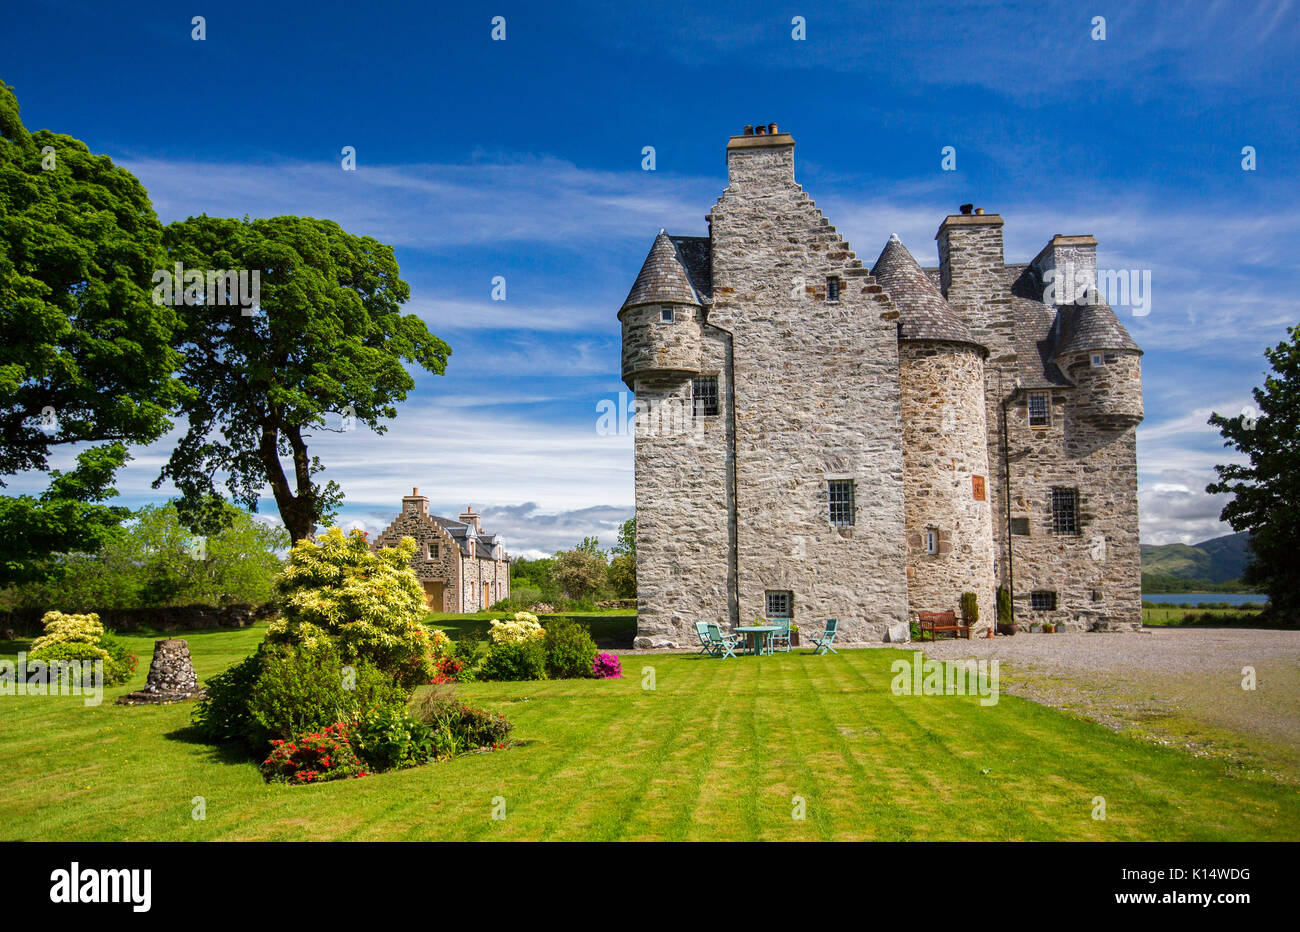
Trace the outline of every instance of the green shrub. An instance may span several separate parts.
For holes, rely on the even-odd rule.
[[[378,772],[420,765],[436,756],[432,731],[426,724],[414,717],[404,702],[384,704],[362,711],[350,730],[352,745],[359,757],[369,769]]]
[[[457,699],[452,691],[435,689],[422,694],[415,702],[413,716],[429,729],[438,755],[456,754],[482,747],[499,746],[505,744],[513,726],[504,716],[471,706]]]
[[[43,616],[44,634],[32,642],[29,658],[49,663],[78,661],[83,663],[99,661],[103,663],[103,685],[117,685],[127,681],[136,669],[137,659],[121,640],[104,628],[97,614],[66,614],[52,610]]]
[[[253,715],[249,701],[250,694],[260,675],[263,653],[259,651],[206,680],[206,691],[194,709],[192,721],[201,736],[214,743],[235,743],[255,752],[266,745],[270,737]]]
[[[549,678],[589,678],[593,676],[592,664],[597,648],[587,627],[570,618],[560,618],[549,621],[545,629],[544,647],[546,656],[546,671]]]
[[[999,587],[997,591],[996,616],[998,623],[1007,624],[1011,622],[1012,612],[1012,607],[1010,595],[1008,591],[1005,587]]]
[[[546,679],[546,656],[543,641],[539,640],[505,641],[492,645],[479,673],[479,679],[507,681],[538,680]]]
[[[285,741],[277,740],[272,742],[272,750],[260,768],[267,781],[300,784],[323,782],[367,775],[352,745],[348,725],[341,723],[323,729],[318,732],[306,733]]]
[[[336,642],[340,654],[347,663],[364,662],[374,665],[408,686],[426,683],[433,677],[431,636],[421,621],[425,613],[422,588],[409,564],[417,546],[412,538],[403,538],[399,545],[372,551],[359,530],[345,537],[337,527],[313,540],[301,540],[293,546],[286,569],[277,580],[275,603],[282,616],[268,628],[267,640],[273,643],[312,646],[328,640]]]
[[[974,625],[979,620],[979,614],[978,599],[976,593],[970,592],[963,592],[960,597],[959,602],[961,614],[964,621],[970,625]]]

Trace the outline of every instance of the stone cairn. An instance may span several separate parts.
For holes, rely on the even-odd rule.
[[[198,685],[197,677],[192,665],[187,641],[180,639],[163,639],[156,642],[146,685],[144,689],[118,698],[118,704],[167,704],[195,697],[204,692]]]

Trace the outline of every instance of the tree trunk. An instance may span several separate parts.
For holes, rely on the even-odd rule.
[[[299,434],[296,439],[294,456],[296,476],[299,494],[295,496],[289,487],[288,480],[278,455],[278,434],[275,426],[270,423],[263,423],[259,443],[259,451],[281,518],[293,542],[314,537],[315,523],[308,501],[304,501],[302,473],[306,463],[306,449]],[[310,479],[309,474],[306,487],[310,497]],[[288,435],[292,445],[295,436]]]

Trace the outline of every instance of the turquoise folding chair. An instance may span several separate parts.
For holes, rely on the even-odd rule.
[[[823,631],[810,634],[809,639],[815,646],[814,655],[824,654],[828,652],[837,654],[833,646],[838,626],[838,619],[828,619],[825,623],[825,627]]]
[[[701,621],[695,623],[699,640],[702,646],[698,654],[708,654],[711,656],[715,656],[715,648],[708,629],[709,627],[708,623]]]
[[[774,619],[768,623],[779,629],[770,635],[771,639],[769,643],[772,651],[790,652],[791,645],[790,619]]]
[[[708,623],[707,628],[708,635],[714,650],[712,655],[723,659],[728,657],[737,658],[734,649],[739,638],[733,634],[723,634],[718,624]]]

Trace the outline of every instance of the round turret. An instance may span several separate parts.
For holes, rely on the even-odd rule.
[[[632,289],[618,314],[622,327],[622,378],[634,391],[636,380],[678,381],[695,376],[700,370],[702,327],[702,305],[677,244],[661,230]]]
[[[962,592],[976,593],[982,627],[994,617],[994,542],[990,496],[984,366],[985,350],[897,238],[892,236],[871,274],[885,289],[899,313],[900,407],[903,436],[904,502],[909,608],[911,612],[958,611]]]
[[[1075,386],[1074,410],[1082,420],[1101,430],[1120,431],[1133,428],[1143,420],[1144,410],[1141,389],[1141,351],[1106,303],[1097,302],[1063,307],[1061,313],[1062,337],[1053,356],[1058,367]]]

